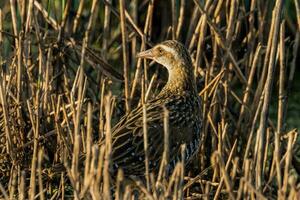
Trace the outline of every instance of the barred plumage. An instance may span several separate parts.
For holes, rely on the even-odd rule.
[[[156,98],[146,103],[147,122],[149,150],[149,165],[151,171],[156,171],[160,165],[160,161],[163,151],[164,132],[163,121],[163,107],[165,106],[169,112],[169,117],[170,135],[169,139],[170,147],[170,167],[172,168],[180,157],[180,145],[184,143],[188,146],[185,153],[186,159],[190,159],[199,146],[201,126],[202,122],[201,117],[201,112],[200,99],[197,92],[192,63],[190,56],[186,48],[178,42],[173,40],[169,40],[157,45],[151,49],[138,54],[138,57],[151,59],[161,64],[168,69],[169,77],[168,82]],[[141,106],[132,111],[121,119],[119,123],[112,129],[112,158],[114,165],[115,172],[117,168],[122,168],[126,175],[140,175],[145,174],[143,132],[143,110]],[[100,144],[105,143],[102,140]]]

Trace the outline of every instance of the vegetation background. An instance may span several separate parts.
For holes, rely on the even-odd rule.
[[[300,73],[299,68],[300,0],[205,0],[166,0],[162,1],[152,0],[40,0],[0,1],[0,199],[130,199],[134,198],[165,199],[299,199],[300,144],[297,131],[300,127]],[[150,180],[133,178],[129,183],[120,171],[117,177],[109,177],[110,157],[110,129],[126,112],[140,104],[143,97],[154,98],[167,79],[167,73],[162,67],[136,58],[136,53],[167,39],[180,40],[189,50],[192,57],[200,95],[203,101],[204,126],[201,134],[202,144],[194,162],[185,166],[184,159],[178,164],[169,178],[163,171],[157,175],[150,174]],[[103,138],[107,141],[105,146],[98,146],[96,142]],[[164,161],[161,166],[164,170]]]

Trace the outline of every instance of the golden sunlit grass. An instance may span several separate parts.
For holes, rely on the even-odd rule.
[[[0,153],[0,199],[131,199],[136,198],[155,199],[300,199],[299,177],[297,173],[300,155],[298,133],[287,121],[288,97],[293,92],[293,84],[297,63],[299,59],[300,15],[299,0],[264,0],[240,1],[234,0],[220,1],[208,0],[204,2],[196,0],[144,1],[107,0],[41,1],[16,1],[12,0],[0,3]],[[181,41],[191,51],[199,92],[203,102],[202,112],[204,120],[200,149],[192,162],[186,165],[182,145],[182,157],[169,177],[166,172],[169,150],[168,137],[173,137],[168,128],[168,112],[165,111],[164,126],[165,133],[164,150],[158,174],[153,174],[146,170],[145,177],[125,177],[121,169],[116,177],[109,176],[111,149],[111,128],[123,115],[139,104],[143,105],[157,94],[167,77],[164,70],[136,57],[137,53],[165,39],[175,39]],[[144,112],[144,138],[147,139],[147,116]],[[274,104],[277,109],[275,117],[269,117],[270,109],[274,109]],[[96,145],[100,139],[105,140],[105,145]],[[149,148],[145,140],[145,152]]]

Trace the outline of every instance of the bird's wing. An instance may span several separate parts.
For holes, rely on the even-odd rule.
[[[112,158],[114,166],[117,168],[121,167],[125,173],[143,174],[145,171],[144,165],[145,155],[144,145],[143,124],[143,111],[142,107],[139,107],[134,110],[128,115],[122,118],[118,124],[113,128],[112,133]],[[163,125],[163,108],[158,104],[151,103],[147,105],[146,109],[147,119],[147,123],[149,162],[150,170],[159,166],[159,161],[161,157],[163,150],[163,142],[164,138]]]

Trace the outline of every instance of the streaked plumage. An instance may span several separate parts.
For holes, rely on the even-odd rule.
[[[138,54],[139,57],[152,59],[166,67],[169,74],[168,82],[156,98],[146,103],[149,153],[149,166],[151,171],[156,171],[159,166],[163,151],[164,132],[163,121],[163,105],[169,110],[169,125],[170,133],[169,137],[170,149],[170,167],[172,168],[180,156],[180,147],[184,142],[187,146],[186,155],[186,159],[189,159],[194,152],[198,149],[201,125],[200,99],[197,92],[192,63],[190,56],[187,50],[183,45],[176,41],[170,40],[157,45],[151,49]],[[141,175],[145,173],[143,134],[143,110],[141,106],[133,110],[127,115],[123,117],[112,130],[112,157],[114,169],[121,167],[126,174],[131,175]],[[99,142],[104,144],[104,141]]]

